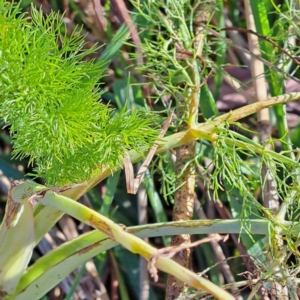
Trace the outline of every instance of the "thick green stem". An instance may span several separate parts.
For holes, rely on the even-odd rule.
[[[107,235],[108,237],[117,242],[133,253],[137,253],[144,257],[146,260],[150,260],[153,256],[157,254],[157,249],[156,249],[145,242],[141,239],[127,232],[126,230],[109,219],[87,207],[64,196],[54,193],[51,191],[47,191],[45,195],[40,195],[43,197],[38,200],[45,205],[54,207],[59,210],[72,216],[77,219],[94,228],[99,230]],[[169,258],[161,256],[158,256],[156,262],[157,268],[174,276],[192,287],[205,290],[219,299],[233,299],[235,298],[209,281],[184,268]],[[156,272],[151,269],[150,268],[150,272]]]

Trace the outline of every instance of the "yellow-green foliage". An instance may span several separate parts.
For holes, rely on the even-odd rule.
[[[63,21],[56,13],[51,13],[45,20],[41,12],[32,7],[30,16],[19,14],[19,7],[0,0],[0,64],[1,68],[0,83],[0,118],[9,126],[13,138],[14,152],[15,157],[29,157],[31,162],[37,162],[36,172],[38,176],[45,177],[47,184],[56,185],[87,180],[91,177],[96,167],[104,164],[112,169],[122,161],[125,151],[131,148],[141,151],[145,146],[149,147],[155,139],[158,131],[152,126],[154,118],[141,109],[131,112],[125,110],[113,115],[113,111],[100,101],[99,82],[104,73],[102,61],[96,62],[82,59],[97,49],[83,50],[84,41],[78,30],[69,37],[63,34],[65,27]]]

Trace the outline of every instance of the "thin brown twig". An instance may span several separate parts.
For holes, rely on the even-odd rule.
[[[150,289],[149,282],[149,277],[147,269],[147,262],[143,257],[139,257],[139,300],[148,300],[149,298]],[[147,206],[148,202],[146,189],[142,186],[138,191],[137,193],[138,215],[138,221],[139,225],[144,225],[148,223]],[[144,238],[145,242],[149,243],[149,239],[148,238]]]
[[[246,53],[255,58],[261,61],[267,66],[271,69],[272,69],[289,78],[293,80],[298,83],[300,83],[300,80],[277,67],[276,66],[265,59],[257,55],[256,55],[247,49],[239,46],[234,43],[229,39],[224,37],[218,32],[209,27],[206,27],[206,30],[210,32],[213,35],[223,40],[229,45],[237,49]]]
[[[275,42],[270,38],[261,34],[258,33],[250,29],[247,29],[235,27],[224,27],[226,28],[222,28],[221,31],[228,31],[232,30],[241,32],[255,35],[260,38],[268,42],[278,49],[283,53],[289,57],[294,63],[300,66],[300,61],[299,61],[294,57],[290,54],[283,48]]]
[[[132,164],[128,153],[125,154],[124,161],[124,166],[126,178],[126,182],[127,192],[132,194],[136,194],[140,184],[142,181],[151,161],[158,147],[158,143],[155,143],[151,148],[147,155],[146,159],[145,160],[139,170],[137,175],[135,179],[134,178],[134,173]],[[170,115],[168,118],[163,126],[163,127],[158,137],[158,139],[164,138],[163,137],[171,123],[173,113],[172,111]]]
[[[151,256],[148,262],[148,268],[150,275],[154,278],[154,282],[158,280],[158,274],[157,269],[155,265],[156,265],[157,258],[162,256],[165,257],[171,258],[176,254],[183,251],[184,250],[193,248],[205,243],[213,241],[217,242],[222,241],[226,242],[229,236],[229,235],[222,236],[218,234],[213,234],[208,237],[202,239],[191,243],[182,244],[178,246],[177,245],[173,246],[166,247],[158,250],[157,251],[153,256]]]
[[[140,67],[143,65],[143,59],[141,41],[137,30],[131,18],[127,8],[126,5],[123,0],[112,0],[110,5],[112,5],[118,10],[119,14],[127,26],[131,35],[132,40],[136,47],[137,53],[137,66]]]
[[[192,52],[185,49],[179,41],[175,41],[174,44],[176,48],[176,57],[178,60],[190,58],[194,58],[200,61],[201,61],[202,65],[202,69],[200,75],[205,71],[206,67],[206,63],[202,56],[201,55],[197,55],[195,56]]]
[[[106,39],[106,24],[107,22],[105,18],[103,17],[101,4],[100,0],[93,0],[93,4],[96,17],[95,19],[97,20],[98,25],[98,29],[100,34],[102,38]]]
[[[228,283],[232,283],[236,281],[235,280],[222,248],[219,244],[219,243],[214,240],[210,241],[210,242],[212,250],[214,253],[215,260],[220,263],[220,265],[221,271],[225,279]],[[195,195],[195,212],[198,218],[201,219],[207,219],[207,217],[199,200],[196,194]],[[239,292],[236,288],[233,287],[231,291],[235,295],[237,300],[241,300],[243,299]],[[214,234],[209,234],[208,237],[210,237]]]

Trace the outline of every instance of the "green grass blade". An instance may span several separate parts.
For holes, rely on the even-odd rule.
[[[235,27],[239,27],[240,25],[240,12],[239,7],[236,0],[230,0],[228,1],[229,7],[230,19]]]
[[[147,171],[148,175],[149,176],[145,176],[145,186],[149,201],[152,208],[155,216],[156,222],[167,222],[168,220],[159,195],[155,188],[153,179],[151,175]],[[169,245],[170,245],[170,238],[168,237],[163,237],[163,242],[165,247]]]
[[[120,174],[122,172],[118,171],[117,171],[107,179],[106,186],[106,193],[103,199],[103,203],[101,208],[100,213],[108,217],[112,202],[117,189],[117,186],[119,182]]]
[[[126,25],[124,23],[119,29],[115,35],[102,54],[98,60],[98,64],[99,63],[106,69],[112,60],[113,58],[118,52],[124,43],[127,39],[129,35],[129,31]]]
[[[265,4],[264,0],[252,0],[250,1],[252,12],[254,17],[256,29],[258,33],[266,37],[270,37],[271,29],[269,23],[267,10]],[[268,81],[271,95],[274,96],[280,95],[284,93],[284,84],[282,75],[269,68],[265,66],[266,73],[266,77]],[[284,137],[286,134],[284,123],[284,118],[283,105],[278,105],[273,108],[277,120],[276,124],[278,129],[279,137]],[[273,56],[274,49],[272,44],[268,42],[260,39],[260,46],[262,50],[262,57],[267,60],[271,60]],[[287,144],[282,143],[283,150],[288,150]]]
[[[91,202],[91,203],[93,207],[96,211],[100,211],[102,207],[103,203],[103,199],[101,195],[101,194],[97,188],[98,187],[95,187],[93,188],[87,192],[88,197]]]
[[[86,269],[85,268],[85,264],[83,264],[80,268],[73,282],[70,290],[66,296],[64,300],[72,300],[73,294],[75,293],[76,289],[79,284],[82,277]]]
[[[200,100],[200,105],[201,111],[204,117],[204,118],[208,119],[214,116],[220,115],[219,114],[219,113],[216,106],[215,100],[207,85],[206,84],[201,87]]]
[[[218,100],[220,93],[221,87],[223,80],[223,72],[221,68],[225,64],[226,54],[227,44],[223,41],[219,39],[216,43],[216,63],[218,66],[214,75],[214,94],[213,92],[214,99]],[[224,28],[225,26],[225,21],[223,9],[223,0],[217,0],[217,9],[218,7],[216,14],[218,24],[220,28]],[[226,38],[226,32],[222,31],[220,34]]]
[[[120,264],[120,262],[117,262],[117,260],[113,252],[110,252],[110,257],[112,261],[113,268],[115,269],[116,274],[119,287],[119,291],[120,293],[121,299],[128,300],[130,300],[129,291],[128,293],[127,287],[125,283],[125,278],[124,280],[123,275],[119,268]],[[131,275],[133,274],[127,273],[128,271],[132,273],[134,269],[132,265],[132,260],[128,260],[128,258],[124,258],[124,260],[121,260],[121,264],[125,262],[129,262],[130,266],[129,268],[126,268],[126,270],[125,274]],[[132,276],[128,276],[130,277],[131,280],[132,278]]]

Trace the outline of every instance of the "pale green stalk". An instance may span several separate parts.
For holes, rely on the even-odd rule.
[[[15,299],[27,299],[31,297],[30,295],[36,295],[37,299],[41,298],[45,292],[49,290],[60,282],[61,278],[65,277],[77,267],[98,254],[119,244],[114,241],[107,238],[104,233],[94,230],[65,243],[60,246],[39,259],[29,268],[22,277],[17,287],[15,295],[20,295]],[[191,221],[187,221],[151,224],[126,228],[128,232],[141,238],[158,237],[182,234],[209,234],[213,233],[226,234],[232,233],[239,234],[248,234],[242,229],[240,220],[195,220]],[[255,220],[250,220],[248,225],[252,234],[260,234],[265,235],[269,233],[270,221],[266,220]],[[294,226],[292,222],[284,221],[280,223],[281,229],[280,234],[285,235],[289,232],[296,235],[300,229],[300,225]]]
[[[134,236],[109,219],[87,207],[64,196],[54,193],[49,190],[39,200],[42,204],[53,207],[83,222],[88,225],[100,230],[113,240],[119,243],[124,247],[133,253],[137,253],[144,257],[146,260],[150,260],[153,255],[157,254],[157,249],[144,242],[143,240]],[[234,299],[232,296],[214,284],[207,280],[198,276],[194,273],[182,267],[171,259],[163,256],[158,256],[156,263],[157,268],[172,275],[193,287],[197,289],[201,289],[205,290],[219,299]],[[151,273],[156,271],[150,270]]]
[[[14,293],[15,289],[31,258],[34,245],[33,206],[30,200],[30,194],[41,191],[41,187],[33,183],[29,183],[23,186],[24,193],[19,194],[20,189],[16,187],[19,182],[14,182],[12,185],[15,189],[9,191],[4,219],[0,227],[0,299],[9,299],[10,295]]]

